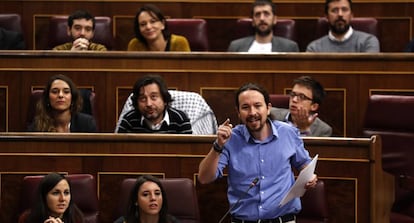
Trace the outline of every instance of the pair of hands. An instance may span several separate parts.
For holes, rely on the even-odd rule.
[[[296,115],[292,115],[292,120],[293,122],[300,131],[303,132],[310,131],[310,127],[315,120],[318,116],[318,113],[311,114],[307,109],[302,108],[298,108],[298,111]]]
[[[88,50],[90,43],[88,39],[84,38],[80,37],[82,38],[77,38],[77,39],[73,41],[73,45],[71,49],[73,51],[79,51]]]
[[[50,217],[43,222],[45,223],[64,223],[62,219],[50,216],[48,216]]]

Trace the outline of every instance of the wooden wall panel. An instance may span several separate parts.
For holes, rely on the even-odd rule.
[[[211,51],[225,51],[232,38],[234,23],[237,18],[250,16],[251,1],[233,1],[229,2],[215,1],[189,1],[181,2],[157,1],[153,3],[161,8],[167,17],[176,18],[205,18],[208,22],[208,34]],[[413,24],[411,20],[414,15],[414,2],[388,1],[362,1],[353,3],[354,17],[374,17],[379,19],[381,48],[383,52],[400,52],[412,37]],[[22,24],[28,49],[46,49],[46,37],[48,30],[48,23],[47,18],[56,14],[69,14],[80,7],[78,1],[67,0],[63,1],[49,0],[23,0],[21,1],[4,1],[0,9],[0,13],[19,13],[22,17]],[[96,16],[110,16],[114,22],[115,50],[126,50],[126,45],[133,35],[132,19],[136,12],[143,2],[129,1],[90,1],[82,2],[82,8],[88,9]],[[313,34],[316,19],[324,15],[324,6],[323,1],[285,1],[277,3],[277,15],[281,18],[291,18],[297,21],[300,51],[305,50],[307,44],[314,39]],[[398,29],[398,33],[388,31]]]
[[[8,87],[6,86],[0,86],[0,130],[1,132],[5,132],[7,131],[8,113]]]

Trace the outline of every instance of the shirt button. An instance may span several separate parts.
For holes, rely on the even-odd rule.
[[[260,178],[264,179],[266,177],[263,176]]]
[[[259,206],[259,209],[262,209],[262,206]]]
[[[264,194],[264,191],[261,191],[261,194]]]
[[[264,161],[262,158],[261,160],[262,164]]]

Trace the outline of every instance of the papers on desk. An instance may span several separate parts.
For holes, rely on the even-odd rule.
[[[285,196],[284,197],[280,203],[279,206],[283,206],[291,200],[296,197],[302,197],[306,191],[305,187],[306,183],[310,181],[312,178],[314,174],[315,169],[318,157],[318,153],[307,166],[307,167],[300,172],[298,177],[297,177],[296,181]]]

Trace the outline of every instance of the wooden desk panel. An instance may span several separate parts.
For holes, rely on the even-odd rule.
[[[117,204],[120,182],[127,177],[135,177],[144,173],[148,173],[163,177],[186,177],[194,180],[198,195],[202,219],[203,223],[217,222],[228,208],[226,194],[226,179],[221,179],[214,183],[206,185],[200,185],[197,181],[198,164],[211,147],[214,136],[155,135],[135,134],[43,134],[29,133],[25,134],[15,133],[2,133],[0,137],[0,190],[2,222],[7,223],[15,222],[20,199],[19,193],[23,176],[56,171],[66,173],[90,173],[96,177],[98,194],[100,199],[100,214],[103,223],[113,222],[113,212]],[[331,222],[369,222],[374,223],[388,222],[391,199],[393,193],[392,178],[383,172],[381,166],[381,155],[380,138],[305,138],[305,144],[312,156],[319,154],[317,169],[319,177],[325,181]]]

